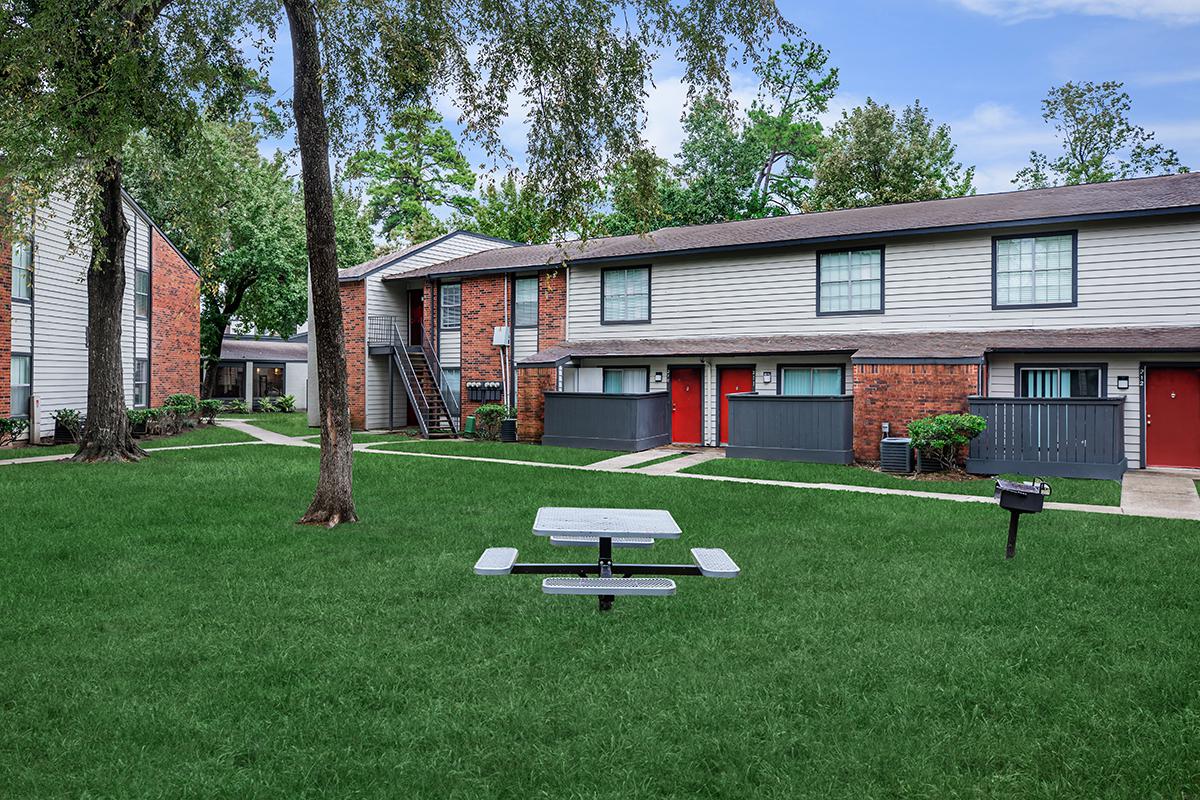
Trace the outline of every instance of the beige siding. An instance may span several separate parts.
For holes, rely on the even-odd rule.
[[[573,267],[568,310],[571,339],[579,340],[748,335],[752,336],[863,331],[977,330],[1032,327],[1200,325],[1200,218],[1194,216],[1170,222],[1106,222],[1079,226],[1079,302],[1075,308],[992,310],[990,231],[878,241],[885,245],[885,314],[817,317],[815,248],[775,252],[658,260],[652,262],[652,322],[642,325],[600,325],[600,268],[581,266]]]

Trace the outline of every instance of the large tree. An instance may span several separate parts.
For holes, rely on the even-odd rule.
[[[846,112],[831,131],[815,170],[815,184],[811,197],[811,207],[817,211],[962,196],[974,193],[974,167],[964,168],[955,158],[956,149],[947,125],[936,125],[919,101],[907,107],[898,115],[887,105],[881,105],[868,98],[865,105]]]
[[[392,129],[384,135],[382,147],[362,151],[349,158],[346,174],[352,178],[365,178],[369,208],[388,239],[402,238],[410,242],[422,241],[447,231],[437,212],[468,214],[476,201],[470,194],[475,184],[474,172],[438,112],[426,106],[409,106],[398,111],[391,120]]]
[[[517,175],[509,174],[497,181],[491,181],[484,186],[470,211],[456,215],[451,222],[454,227],[508,240],[534,244],[546,243],[561,232],[553,229],[546,199],[543,195],[519,179]]]
[[[1049,186],[1104,182],[1112,180],[1189,171],[1180,162],[1177,152],[1155,141],[1155,134],[1130,122],[1131,101],[1121,82],[1109,81],[1098,83],[1084,81],[1051,88],[1041,105],[1044,122],[1054,125],[1060,144],[1058,155],[1031,151],[1029,165],[1018,172],[1013,182],[1024,188],[1043,188]]]
[[[197,0],[11,0],[0,7],[0,185],[22,184],[25,207],[15,207],[9,196],[8,218],[24,217],[30,206],[56,192],[74,201],[77,244],[91,248],[87,278],[88,388],[87,419],[76,461],[134,460],[145,454],[132,442],[125,407],[121,341],[126,239],[129,225],[124,213],[122,152],[131,135],[149,128],[177,138],[187,135],[198,119],[202,100],[218,107],[239,105],[249,87],[247,57],[232,35],[236,25],[225,6]]]
[[[499,156],[505,153],[498,130],[507,115],[510,95],[520,93],[526,111],[528,182],[546,195],[555,228],[569,229],[587,216],[586,190],[614,163],[639,148],[646,87],[656,53],[673,45],[689,84],[712,90],[728,86],[727,68],[733,58],[757,62],[768,38],[795,32],[770,2],[759,0],[695,0],[675,5],[649,1],[564,3],[559,0],[478,3],[461,0],[419,6],[391,0],[358,3],[283,1],[292,34],[294,86],[291,107],[297,127],[304,191],[322,430],[321,467],[314,499],[301,521],[331,525],[356,519],[351,488],[352,467],[342,312],[338,288],[333,196],[329,165],[331,140],[337,147],[349,131],[374,133],[377,122],[406,106],[427,104],[432,95],[452,94],[468,136]]]

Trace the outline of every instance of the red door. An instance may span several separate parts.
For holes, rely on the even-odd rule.
[[[677,367],[670,370],[670,385],[672,408],[672,442],[699,445],[702,441],[702,373],[700,367]]]
[[[1146,404],[1146,466],[1200,468],[1200,368],[1148,368],[1147,373]]]
[[[409,290],[409,346],[418,346],[422,345],[423,311],[423,290]]]
[[[728,443],[728,395],[753,391],[753,385],[754,371],[752,367],[727,367],[718,369],[719,380],[719,444],[724,445]]]

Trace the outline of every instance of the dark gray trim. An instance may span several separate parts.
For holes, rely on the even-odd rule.
[[[881,315],[885,313],[886,303],[886,259],[885,244],[837,249],[818,250],[815,255],[816,261],[816,300],[815,313],[817,317],[838,316]],[[880,305],[878,309],[836,311],[827,312],[821,311],[821,261],[823,256],[843,253],[860,252],[870,250],[878,250],[880,254]]]
[[[982,364],[985,360],[983,356],[948,357],[905,357],[901,356],[891,357],[859,357],[851,356],[851,364],[902,364],[925,365],[958,364]]]
[[[650,265],[632,266],[605,268],[601,269],[599,290],[600,308],[600,325],[608,325],[650,324],[652,320],[652,300],[653,296],[652,283],[652,269]],[[644,268],[647,273],[647,315],[645,319],[631,320],[605,320],[605,310],[604,287],[605,277],[608,272],[619,269],[625,271]]]
[[[825,369],[836,368],[839,372],[839,395],[844,394],[845,390],[845,363],[813,363],[809,364],[785,363],[776,363],[775,368],[775,395],[781,397],[821,397],[826,395],[782,395],[782,373],[785,369],[794,368]]]
[[[1098,369],[1100,374],[1098,378],[1100,394],[1098,398],[1078,398],[1082,399],[1104,399],[1108,397],[1107,387],[1108,371],[1108,364],[1104,362],[1083,363],[1079,362],[1047,362],[1043,363],[1031,362],[1017,362],[1013,364],[1014,374],[1014,385],[1017,396],[1025,398],[1023,383],[1021,379],[1021,369],[1055,368],[1060,369]]]
[[[789,396],[751,392],[729,396],[730,440],[726,448],[726,457],[800,461],[817,463],[848,464],[853,463],[853,395],[841,394],[834,396]]]
[[[516,365],[516,369],[526,369],[547,368],[552,367],[556,368],[571,364],[574,360],[574,356],[566,355],[552,361],[524,361]]]
[[[991,265],[992,309],[996,310],[1069,308],[1078,306],[1078,230],[1059,230],[1028,233],[1007,234],[993,236],[991,242]],[[1015,304],[997,304],[997,242],[1003,240],[1062,236],[1071,235],[1072,245],[1072,297],[1071,302]]]
[[[1119,480],[1128,469],[1127,461],[1123,456],[1119,462],[1110,464],[1070,463],[1054,463],[1018,460],[992,460],[972,458],[967,459],[966,471],[971,474],[988,475],[997,475],[1005,473],[1032,474],[1042,477],[1059,477]]]

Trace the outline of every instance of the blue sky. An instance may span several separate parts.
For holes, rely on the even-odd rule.
[[[1026,163],[1030,148],[1048,149],[1053,145],[1052,129],[1040,119],[1040,102],[1049,87],[1070,80],[1120,80],[1133,99],[1133,121],[1157,132],[1159,141],[1178,150],[1184,163],[1200,170],[1200,58],[1196,58],[1200,23],[1200,0],[839,0],[835,4],[779,0],[783,14],[831,52],[831,63],[840,69],[841,89],[825,121],[835,121],[841,109],[861,104],[867,97],[899,107],[919,98],[937,120],[950,124],[963,163],[976,165],[979,191],[1010,190],[1012,175]],[[679,118],[686,95],[677,62],[664,57],[656,70],[656,86],[650,89],[646,138],[662,155],[674,155],[680,140]],[[519,165],[525,134],[517,103],[501,134]],[[290,44],[280,41],[272,81],[280,92],[290,87]],[[756,82],[747,69],[734,73],[734,97],[747,103],[755,96]],[[451,120],[456,114],[446,99],[440,106]],[[483,153],[468,151],[476,165],[484,161]]]

